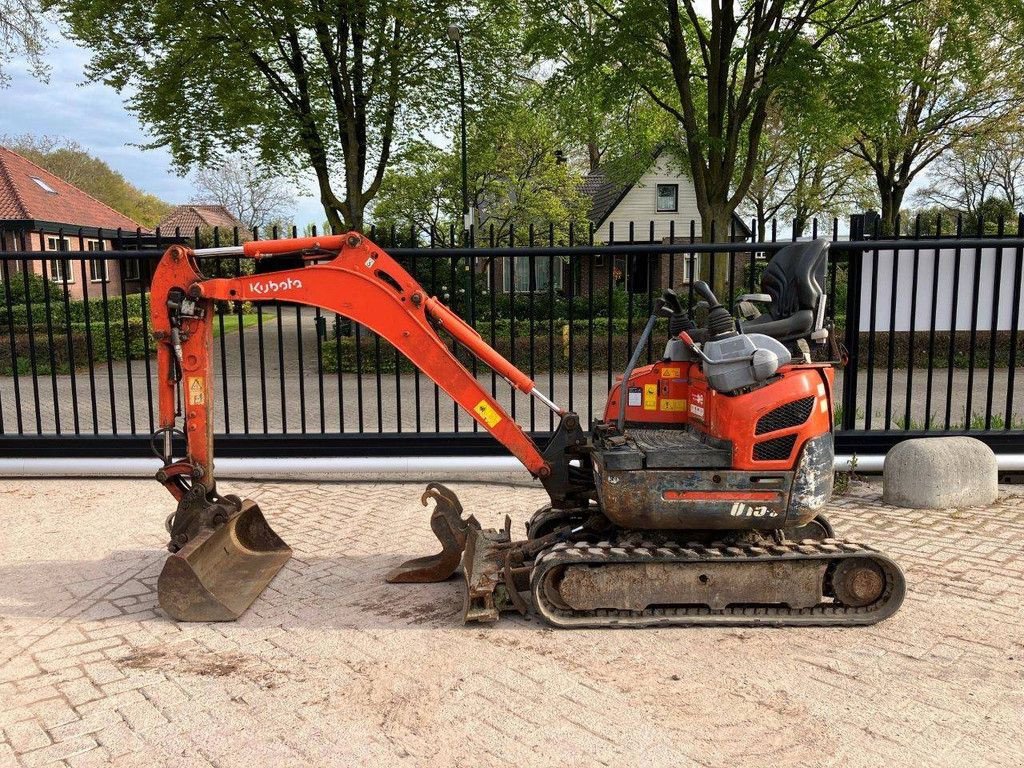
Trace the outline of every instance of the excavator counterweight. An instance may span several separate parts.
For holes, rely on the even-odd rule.
[[[788,245],[767,265],[764,287],[771,304],[766,314],[736,321],[700,281],[693,288],[709,305],[705,327],[696,327],[671,289],[664,292],[622,377],[610,393],[604,417],[587,434],[576,414],[563,410],[454,312],[425,291],[397,261],[357,232],[336,236],[253,242],[234,248],[168,248],[153,277],[151,309],[159,372],[160,427],[153,439],[163,465],[156,477],[178,501],[167,522],[170,555],[158,580],[160,606],[180,621],[235,620],[254,602],[292,555],[255,502],[218,493],[214,472],[212,326],[215,301],[294,303],[336,312],[388,340],[524,465],[543,485],[551,501],[528,521],[525,539],[513,537],[510,520],[499,530],[483,529],[450,489],[433,482],[421,496],[442,551],[397,565],[386,577],[392,583],[442,581],[462,567],[466,582],[465,621],[495,621],[502,611],[535,612],[556,627],[688,624],[849,625],[878,622],[898,609],[905,589],[899,566],[869,547],[837,539],[823,513],[832,489],[832,362],[812,362],[809,342],[821,347],[829,336],[824,320],[826,241]],[[447,335],[518,390],[541,401],[558,417],[558,428],[542,450],[452,353]],[[256,275],[206,279],[199,268],[204,257],[261,259]],[[668,317],[669,337],[663,357],[649,366],[636,365],[659,315]],[[174,455],[183,436],[185,455]]]

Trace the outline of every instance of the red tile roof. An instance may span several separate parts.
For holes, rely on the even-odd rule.
[[[245,238],[247,234],[245,225],[237,219],[223,205],[210,205],[189,204],[176,206],[159,224],[162,233],[169,234],[178,229],[184,237],[192,234],[196,228],[204,229],[218,227],[224,235],[231,233],[234,227],[239,227],[240,238]]]
[[[140,225],[79,189],[5,147],[0,147],[0,220],[33,220],[51,222],[70,227],[136,230]]]

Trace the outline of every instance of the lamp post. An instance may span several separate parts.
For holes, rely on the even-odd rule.
[[[464,66],[461,51],[462,32],[457,25],[451,24],[447,30],[449,39],[454,43],[459,72],[460,98],[461,148],[462,201],[464,229],[468,233],[474,222],[474,217],[469,204],[468,175],[467,146],[466,105]]]

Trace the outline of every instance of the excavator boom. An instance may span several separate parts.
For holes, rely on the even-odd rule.
[[[172,554],[160,579],[161,604],[178,619],[234,618],[244,611],[283,565],[291,551],[272,531],[256,504],[216,493],[213,450],[212,320],[215,301],[297,303],[335,312],[384,337],[474,418],[542,481],[551,481],[552,465],[534,442],[454,355],[438,331],[444,331],[517,389],[541,400],[578,434],[578,420],[540,393],[531,379],[487,344],[473,328],[425,290],[397,261],[360,234],[352,232],[341,236],[251,242],[239,247],[195,250],[172,245],[157,267],[152,286],[152,322],[158,345],[160,428],[156,436],[165,463],[157,477],[180,503],[168,524]],[[231,278],[204,278],[197,263],[201,257],[237,257],[269,259],[286,254],[302,256],[305,266]],[[446,551],[433,558],[421,558],[390,574],[394,581],[434,580],[446,577],[459,565],[456,553]],[[443,494],[433,494],[437,506],[433,528],[463,529],[461,515]],[[184,458],[173,457],[174,438],[180,422],[188,450]],[[224,576],[245,571],[245,579]]]

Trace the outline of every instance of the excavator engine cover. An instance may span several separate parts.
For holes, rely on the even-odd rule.
[[[180,549],[167,558],[158,580],[159,604],[168,615],[179,621],[234,621],[252,604],[291,556],[292,550],[271,528],[257,504],[250,500],[244,500],[237,511],[219,525],[203,528]]]

